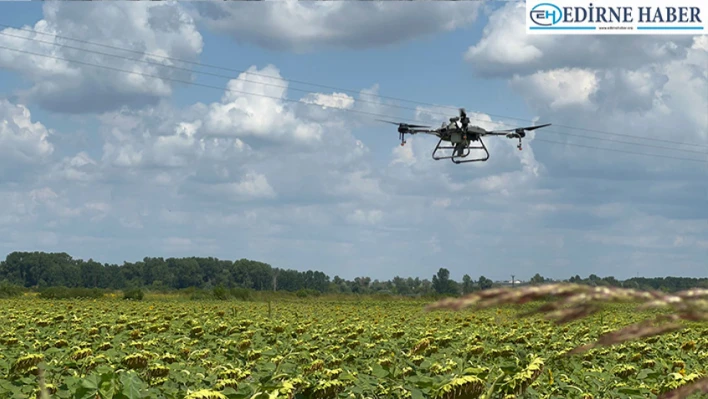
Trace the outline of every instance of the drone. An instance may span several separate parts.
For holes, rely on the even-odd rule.
[[[440,138],[438,143],[432,154],[433,160],[450,159],[456,164],[485,161],[489,160],[489,153],[482,139],[483,136],[504,136],[511,139],[518,139],[519,143],[517,146],[518,150],[522,150],[522,144],[521,139],[526,136],[526,132],[545,127],[550,126],[550,123],[541,125],[504,130],[489,131],[479,126],[472,125],[463,107],[459,111],[459,116],[450,118],[449,123],[443,122],[441,128],[433,129],[428,126],[409,124],[377,119],[379,121],[397,125],[402,147],[406,144],[405,134],[416,134],[421,133],[430,134]],[[483,150],[486,155],[482,157],[466,159],[473,149]],[[454,150],[451,156],[435,156],[439,150]],[[442,143],[449,141],[450,145]]]

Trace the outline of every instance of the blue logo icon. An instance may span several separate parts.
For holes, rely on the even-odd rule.
[[[541,3],[532,8],[530,12],[530,17],[533,22],[537,25],[544,26],[551,26],[561,21],[562,17],[562,13],[561,9],[557,6],[553,4],[549,3]]]

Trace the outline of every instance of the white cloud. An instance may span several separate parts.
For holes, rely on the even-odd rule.
[[[330,192],[335,195],[348,198],[358,198],[364,201],[376,201],[383,200],[386,196],[379,179],[376,175],[370,171],[361,170],[348,173],[341,176],[341,180],[334,186]]]
[[[575,69],[563,68],[537,72],[526,76],[515,75],[510,82],[512,87],[520,93],[544,121],[552,122],[558,126],[585,127],[601,131],[644,137],[643,140],[590,132],[574,131],[568,128],[552,127],[538,133],[556,141],[564,134],[580,135],[587,139],[566,136],[569,141],[584,145],[608,147],[606,140],[637,142],[638,146],[610,144],[611,148],[629,151],[696,159],[702,158],[690,152],[702,149],[654,141],[652,139],[665,140],[703,145],[708,144],[708,100],[708,74],[697,72],[708,57],[708,53],[697,44],[686,50],[686,58],[659,63],[649,64],[639,68]],[[624,157],[620,160],[617,155],[592,149],[548,147],[565,162],[572,158],[576,164],[591,162],[617,167],[618,163],[654,170],[658,168],[673,170],[677,167],[695,170],[696,163],[685,161],[669,161],[641,156]],[[664,146],[666,150],[649,148],[641,145]],[[671,151],[667,148],[676,148],[689,151]]]
[[[392,160],[390,164],[391,166],[395,166],[396,164],[400,164],[404,166],[410,166],[414,165],[417,161],[416,156],[413,150],[413,146],[415,141],[408,140],[407,143],[402,146],[398,146],[393,148],[392,153]]]
[[[207,135],[234,137],[245,137],[252,136],[271,141],[278,141],[283,140],[306,143],[317,142],[322,139],[323,130],[320,124],[312,123],[298,119],[293,110],[284,103],[286,90],[288,85],[281,83],[281,77],[278,69],[270,64],[259,71],[254,65],[227,84],[227,90],[220,103],[214,103],[209,106],[207,115],[204,122],[204,130]],[[261,83],[271,84],[280,86],[267,86]],[[253,75],[248,73],[257,73]]]
[[[678,261],[688,269],[696,266],[691,254],[680,260],[670,251],[678,246],[696,254],[705,235],[705,229],[698,231],[697,226],[705,226],[708,215],[698,205],[705,202],[705,164],[686,161],[661,159],[661,155],[699,159],[706,159],[699,155],[665,149],[661,146],[701,151],[704,147],[679,146],[654,140],[667,140],[708,145],[708,84],[706,38],[698,36],[537,36],[524,34],[524,3],[509,3],[492,14],[481,40],[469,48],[465,58],[479,75],[507,77],[510,86],[519,93],[539,119],[556,125],[537,132],[534,137],[624,151],[659,154],[653,158],[578,147],[531,141],[535,157],[541,167],[535,186],[524,185],[524,195],[508,195],[529,206],[530,225],[545,226],[544,232],[558,230],[566,233],[563,247],[568,248],[583,240],[596,248],[602,247],[608,254],[592,261],[593,272],[600,275],[621,274],[610,265],[622,262],[628,274],[665,275],[660,265]],[[481,187],[504,190],[517,184],[503,180],[529,178],[531,174],[498,174],[481,180]],[[529,198],[528,192],[540,189],[551,191],[537,199]],[[630,256],[628,248],[636,248],[653,255]],[[641,144],[660,146],[654,150]],[[604,134],[598,132],[616,132],[620,135]],[[574,126],[596,131],[576,130]],[[644,138],[621,137],[625,134]],[[620,144],[617,140],[638,144]]]
[[[214,3],[210,2],[194,3],[198,17],[214,30],[227,33],[239,42],[248,42],[273,49],[303,52],[324,47],[344,47],[357,49],[386,45],[443,31],[448,31],[468,25],[476,20],[481,3],[477,2],[424,2],[416,3],[394,2],[314,2],[281,1],[269,3],[227,2]]]
[[[616,264],[626,264],[629,275],[680,260],[689,274],[701,269],[695,264],[706,248],[705,176],[700,168],[672,171],[667,163],[641,163],[627,156],[552,146],[536,138],[558,139],[548,132],[563,124],[687,141],[706,140],[705,83],[706,39],[622,39],[636,44],[631,57],[610,58],[619,52],[609,49],[610,38],[534,38],[497,26],[515,6],[511,5],[491,20],[485,39],[476,45],[474,66],[479,73],[499,72],[526,101],[537,117],[557,126],[528,134],[523,151],[516,150],[517,141],[497,136],[485,140],[492,157],[487,163],[461,165],[430,159],[436,137],[413,135],[403,148],[394,140],[380,141],[359,115],[334,108],[377,113],[387,104],[378,97],[379,86],[370,81],[357,95],[340,90],[305,95],[301,104],[276,65],[256,65],[228,83],[222,96],[182,107],[152,100],[169,98],[170,88],[162,85],[154,95],[128,77],[115,83],[131,90],[131,101],[119,96],[125,89],[108,85],[105,92],[115,99],[93,126],[88,121],[81,129],[89,146],[71,150],[23,107],[3,102],[3,136],[24,154],[32,154],[32,173],[0,186],[0,233],[9,238],[0,244],[7,251],[29,248],[67,251],[75,256],[118,262],[150,256],[206,255],[226,258],[245,257],[269,262],[275,266],[319,270],[348,277],[359,275],[387,278],[397,274],[429,277],[440,267],[448,267],[454,275],[527,278],[535,272],[556,277],[578,274],[619,274]],[[396,41],[448,28],[446,23],[471,22],[472,16],[440,13],[479,5],[437,2],[422,5],[366,3],[355,8],[347,2],[276,4],[290,14],[267,14],[266,24],[284,17],[293,23],[257,33],[252,5],[198,4],[197,9],[241,9],[220,22],[250,19],[240,27],[243,40],[301,51],[330,46],[364,46],[376,29],[399,31]],[[188,39],[177,52],[179,39],[198,35],[190,22],[181,30],[170,29],[165,16],[145,22],[151,6],[136,5],[130,12],[138,19],[125,25],[141,27],[140,38],[127,32],[125,37],[154,50],[195,58],[202,48]],[[99,75],[78,76],[89,69],[43,64],[27,67],[34,85],[54,87],[78,81],[85,89],[101,83]],[[332,25],[326,17],[379,6],[382,12],[365,14],[371,20],[397,21],[399,25],[356,32],[352,26],[364,16],[350,15],[351,21]],[[435,127],[458,111],[446,107],[418,108],[413,117]],[[472,122],[488,129],[511,127],[500,120],[468,109]],[[430,23],[416,33],[406,31],[421,12]],[[74,10],[60,5],[45,5],[47,22],[58,18],[50,10]],[[585,50],[569,49],[570,56],[557,54],[570,43],[589,45]],[[63,22],[67,32],[83,37],[80,25]],[[110,36],[118,29],[112,16],[101,35]],[[167,39],[154,33],[166,27]],[[181,12],[181,6],[159,9]],[[97,18],[99,7],[86,14]],[[100,10],[119,10],[120,5]]]
[[[442,198],[438,199],[435,199],[432,204],[436,207],[446,208],[450,206],[451,202],[450,198]]]
[[[610,36],[592,35],[527,35],[525,31],[525,2],[507,2],[505,5],[492,13],[480,41],[468,49],[464,56],[465,60],[474,66],[477,73],[487,76],[510,76],[514,74],[527,75],[535,72],[567,67],[589,69],[621,67],[628,68],[639,68],[655,62],[665,62],[683,58],[692,40],[691,36],[683,35],[670,36],[662,35],[614,35]]]
[[[85,152],[82,151],[72,157],[66,157],[61,161],[54,165],[52,172],[54,176],[60,179],[80,183],[89,183],[100,177],[100,167],[97,161],[93,159]]]
[[[359,224],[369,225],[373,225],[377,224],[382,221],[383,217],[383,212],[380,210],[369,210],[355,209],[351,214],[347,215],[347,219],[350,223]]]
[[[379,196],[383,194],[376,179],[365,178],[358,169],[346,170],[368,154],[368,150],[361,141],[354,138],[348,125],[355,120],[342,113],[331,115],[325,120],[320,120],[303,103],[287,101],[287,83],[283,84],[277,67],[270,65],[260,69],[254,66],[227,85],[232,91],[226,90],[220,101],[208,104],[198,103],[182,109],[175,109],[164,104],[135,111],[125,109],[100,116],[104,141],[100,175],[103,179],[134,180],[145,179],[146,173],[154,183],[184,193],[196,190],[196,196],[237,200],[273,199],[284,195],[286,199],[307,189],[324,198],[350,195]],[[246,81],[254,73],[265,83],[276,82],[278,87],[261,85]],[[344,106],[361,107],[355,99],[338,95]],[[328,95],[316,93],[306,99],[325,99]],[[336,135],[324,135],[325,131],[338,131]],[[242,92],[261,94],[251,95]]]
[[[652,153],[660,155],[701,159],[700,155],[688,152],[654,149],[642,145],[673,147],[691,151],[701,149],[654,141],[652,139],[708,145],[708,73],[705,66],[708,61],[707,40],[701,36],[656,36],[526,35],[524,31],[524,3],[509,3],[493,13],[480,41],[469,48],[465,58],[479,74],[508,77],[511,87],[521,95],[539,119],[556,125],[538,132],[546,139],[634,152]],[[545,164],[555,174],[582,169],[586,173],[594,173],[582,165],[593,165],[596,175],[604,175],[635,177],[640,173],[674,173],[675,168],[682,168],[695,177],[697,163],[671,161],[641,156],[625,156],[607,151],[543,143],[533,148]],[[603,132],[619,132],[620,136],[575,130],[571,127],[581,127]],[[602,139],[636,142],[637,146],[609,142]],[[645,136],[644,140],[621,136]]]
[[[254,172],[248,172],[240,181],[232,183],[223,183],[212,186],[211,191],[218,195],[223,195],[228,199],[240,200],[244,199],[248,200],[252,199],[269,198],[274,198],[277,194],[264,175]]]
[[[43,3],[44,18],[31,26],[24,26],[20,29],[6,28],[0,32],[0,44],[7,47],[40,54],[172,79],[190,80],[189,73],[136,61],[148,61],[162,65],[174,66],[175,62],[147,55],[151,54],[194,61],[201,52],[203,45],[202,37],[197,30],[193,20],[180,3],[170,2],[75,4],[64,2]],[[102,112],[126,105],[138,107],[153,103],[172,94],[172,83],[166,80],[119,72],[20,52],[2,51],[0,55],[0,67],[19,72],[33,83],[32,89],[20,92],[22,98],[37,102],[50,110],[71,113]],[[141,55],[69,41],[52,35],[88,40],[95,43],[138,51]],[[119,55],[114,57],[90,53],[84,50]],[[42,33],[30,32],[26,29],[34,30]]]
[[[22,105],[11,104],[7,99],[0,99],[0,167],[4,171],[0,173],[5,178],[13,178],[13,174],[23,174],[28,171],[24,168],[34,167],[46,163],[54,151],[54,147],[49,140],[51,131],[39,122],[33,122],[29,109]]]
[[[579,112],[596,110],[591,102],[591,97],[598,89],[598,78],[594,71],[575,68],[564,68],[553,70],[538,72],[530,76],[523,76],[515,75],[511,81],[511,85],[518,90],[530,93],[536,91],[535,99],[552,111],[571,108]]]
[[[311,104],[321,105],[323,110],[330,108],[339,109],[351,109],[354,104],[354,98],[344,93],[334,93],[330,95],[319,93],[314,94],[309,94],[303,97],[302,101]]]

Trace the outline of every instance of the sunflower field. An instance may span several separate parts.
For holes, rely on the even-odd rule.
[[[107,298],[92,300],[49,300],[21,298],[1,300],[3,320],[0,326],[0,398],[63,398],[100,399],[176,398],[180,399],[299,398],[649,398],[702,378],[708,367],[708,326],[693,322],[680,331],[593,349],[577,354],[568,354],[573,348],[596,341],[602,334],[646,317],[627,305],[616,304],[590,317],[561,326],[538,316],[520,317],[525,305],[476,311],[425,311],[425,301],[348,300],[308,299],[266,302],[159,300],[131,301]]]

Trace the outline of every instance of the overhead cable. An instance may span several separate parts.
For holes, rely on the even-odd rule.
[[[180,83],[223,91],[231,92],[259,97],[269,98],[280,101],[305,104],[303,105],[322,107],[322,105],[314,103],[307,102],[300,99],[290,99],[233,89],[178,79],[159,76],[136,71],[126,70],[105,65],[101,65],[44,54],[9,47],[0,45],[1,49],[63,61],[71,63],[89,66],[118,72]],[[662,155],[633,152],[569,143],[558,142],[542,139],[533,139],[545,142],[604,150],[616,151],[638,155],[642,155],[695,162],[708,163],[708,160],[703,159],[685,158]],[[380,119],[391,118],[390,115],[381,114],[348,108],[341,108],[334,106],[327,106],[330,108],[337,109],[342,111],[356,113],[371,116]],[[419,122],[408,119],[412,123],[417,123]]]
[[[287,82],[296,83],[361,95],[359,90],[348,89],[291,79],[243,70],[219,66],[136,50],[53,34],[32,29],[17,27],[0,23],[0,26],[57,38],[136,54],[210,68],[267,78]],[[5,32],[0,32],[2,35],[64,47],[76,50],[150,64],[161,67],[181,70],[192,73],[237,80],[238,77],[189,69],[171,65],[166,65],[153,61],[124,57],[119,55],[101,52],[28,37],[15,35]],[[554,124],[555,127],[614,136],[619,136],[638,139],[646,139],[646,137],[564,125]],[[376,94],[378,98],[447,109],[454,109],[465,108],[423,102]],[[283,88],[295,91],[332,96],[328,94],[312,92],[307,90],[269,83],[261,82],[240,78],[240,80],[251,83]],[[708,145],[704,144],[679,142],[674,140],[652,138],[653,141],[704,148],[708,149]],[[381,104],[372,100],[358,99],[359,102],[369,103],[407,110],[418,111],[417,108],[408,107],[392,104]],[[484,113],[492,117],[522,121],[531,121],[527,119],[496,114]],[[668,150],[703,154],[707,153],[680,149],[661,147]],[[572,136],[574,134],[557,132],[547,128],[546,132]],[[448,116],[443,113],[427,110],[428,114]],[[628,144],[651,147],[657,147],[641,143],[624,143]],[[604,140],[599,138],[576,135],[577,137]],[[508,123],[495,122],[501,125],[514,126]],[[488,122],[480,119],[470,118],[472,120]],[[613,140],[606,140],[621,143]]]

